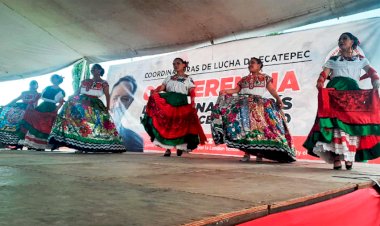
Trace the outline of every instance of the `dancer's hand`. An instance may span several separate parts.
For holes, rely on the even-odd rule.
[[[282,109],[284,105],[281,99],[277,99],[276,102],[277,106],[281,109]]]
[[[325,80],[326,80],[328,76],[327,75],[323,70],[320,74],[320,75],[317,81],[317,86],[316,84],[317,89],[319,89],[323,88]]]
[[[323,88],[324,84],[324,83],[321,82],[317,82],[316,88],[319,89]]]
[[[219,95],[226,95],[227,94],[226,90],[221,90],[219,93]]]

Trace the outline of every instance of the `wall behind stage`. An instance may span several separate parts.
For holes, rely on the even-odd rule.
[[[144,137],[144,150],[148,151],[155,150],[163,150],[152,145],[140,122],[141,117],[149,95],[149,91],[161,84],[165,77],[173,75],[172,62],[178,56],[190,62],[188,74],[192,77],[196,85],[196,100],[199,119],[208,138],[208,144],[198,148],[194,153],[205,153],[235,155],[242,155],[239,150],[227,148],[223,145],[215,146],[211,137],[210,126],[210,120],[211,110],[215,103],[220,90],[234,87],[241,77],[248,75],[248,62],[251,57],[258,57],[264,61],[263,72],[273,77],[275,86],[285,105],[284,109],[291,133],[295,140],[298,159],[315,159],[307,155],[302,145],[314,121],[317,108],[317,96],[316,81],[325,61],[338,50],[337,42],[341,33],[348,31],[357,36],[361,42],[359,51],[367,57],[374,68],[380,71],[380,46],[378,42],[380,35],[380,18],[376,18],[327,27],[279,35],[255,38],[225,43],[202,48],[175,53],[135,62],[111,66],[108,73],[108,78],[111,88],[122,76],[131,75],[136,79],[138,88],[134,100],[123,119],[124,126],[129,127]],[[360,83],[361,88],[372,88],[368,79]]]

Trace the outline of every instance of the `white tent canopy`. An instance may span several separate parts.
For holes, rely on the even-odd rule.
[[[216,39],[228,36],[235,37],[247,31],[255,31],[255,35],[264,35],[269,33],[324,20],[375,9],[380,7],[380,0],[285,0],[177,0],[23,0],[0,0],[0,54],[0,81],[11,80],[34,76],[54,71],[69,65],[84,57],[92,63],[160,53],[177,50],[199,43],[210,42]]]

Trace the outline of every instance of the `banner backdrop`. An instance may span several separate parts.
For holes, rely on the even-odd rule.
[[[215,103],[220,90],[234,88],[241,77],[249,74],[248,65],[250,57],[259,57],[264,63],[263,72],[272,76],[275,86],[284,103],[284,109],[292,136],[294,137],[298,159],[315,159],[307,154],[302,145],[313,124],[317,108],[317,96],[316,81],[325,61],[338,50],[337,42],[341,33],[350,32],[357,36],[360,41],[359,51],[367,57],[374,68],[380,71],[380,18],[375,18],[321,28],[278,35],[262,37],[236,41],[190,50],[174,53],[135,62],[111,66],[108,73],[108,80],[111,88],[121,78],[127,75],[131,76],[136,80],[137,88],[132,102],[127,105],[122,117],[115,118],[115,121],[121,120],[123,126],[136,132],[144,139],[144,151],[155,151],[164,149],[153,146],[140,123],[140,119],[148,99],[150,90],[160,85],[167,76],[173,75],[172,61],[178,56],[190,62],[188,72],[196,84],[196,105],[200,121],[208,138],[208,145],[201,146],[193,152],[197,153],[221,154],[230,155],[242,155],[239,150],[227,148],[223,145],[215,146],[211,137],[210,126],[210,121],[211,110]],[[369,79],[360,83],[361,88],[372,88]],[[268,91],[267,96],[271,97]]]

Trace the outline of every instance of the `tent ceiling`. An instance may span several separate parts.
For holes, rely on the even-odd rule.
[[[12,0],[0,0],[0,54],[0,81],[10,80],[33,76],[54,71],[69,65],[85,56],[91,62],[98,62],[160,53],[177,50],[191,45],[253,30],[259,35],[303,25],[322,20],[343,16],[368,10],[380,8],[380,0],[285,0],[167,0]]]

